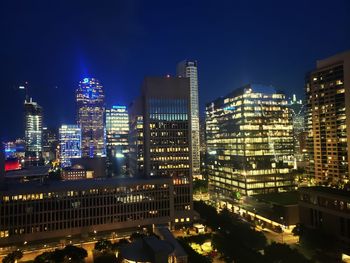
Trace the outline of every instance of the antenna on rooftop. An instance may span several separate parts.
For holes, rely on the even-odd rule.
[[[20,91],[21,90],[24,90],[25,94],[25,101],[28,101],[29,99],[29,85],[27,81],[25,81],[24,84],[19,86]]]

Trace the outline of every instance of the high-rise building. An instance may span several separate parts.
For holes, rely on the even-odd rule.
[[[127,173],[129,148],[129,121],[128,112],[125,106],[112,106],[112,109],[106,109],[106,135],[108,164],[111,166],[112,173],[117,175],[121,174],[124,175]]]
[[[137,100],[132,103],[129,108],[129,122],[130,120],[129,140],[130,149],[129,156],[129,171],[131,176],[136,176],[144,174],[144,149],[143,134],[144,132],[143,127],[142,98],[138,96]]]
[[[81,130],[79,126],[77,125],[62,125],[59,130],[59,134],[60,154],[60,159],[61,167],[67,167],[71,166],[71,159],[74,158],[80,158],[82,153],[81,150]]]
[[[288,105],[291,111],[292,119],[293,130],[294,146],[294,156],[295,162],[294,167],[295,169],[300,168],[305,168],[306,162],[306,146],[305,142],[306,138],[305,112],[306,108],[305,103],[303,103],[303,100],[298,100],[294,93],[292,99],[289,100]]]
[[[251,84],[234,91],[206,105],[206,128],[208,159],[209,190],[213,198],[221,199],[234,199],[238,194],[249,195],[271,192],[291,190],[294,188],[294,181],[290,172],[293,165],[293,129],[290,111],[287,106],[287,102],[283,93],[276,91],[273,87]]]
[[[42,158],[42,123],[43,119],[42,112],[42,107],[40,106],[30,98],[29,100],[26,99],[24,104],[25,114],[25,154],[28,159],[33,160],[38,160]]]
[[[47,162],[55,160],[57,156],[56,151],[57,151],[57,147],[59,143],[58,138],[57,129],[45,127],[43,127],[42,139],[43,155],[44,160]]]
[[[176,77],[146,77],[143,83],[141,97],[132,104],[130,108],[130,121],[135,124],[130,126],[137,130],[136,131],[131,130],[131,135],[137,136],[131,139],[132,142],[142,139],[144,174],[148,177],[172,177],[174,182],[175,198],[175,213],[178,218],[190,217],[192,213],[192,191],[191,154],[190,142],[191,140],[191,128],[190,97],[189,78],[177,78]],[[140,119],[142,120],[143,136],[137,131]],[[138,158],[133,158],[134,163],[138,161]],[[133,167],[138,167],[136,163]],[[142,119],[138,118],[142,115]]]
[[[329,183],[336,184],[345,182],[349,180],[349,161],[350,156],[348,152],[350,148],[350,55],[349,51],[317,62],[317,67],[307,75],[306,80],[307,112],[308,148],[309,162],[308,171],[311,177],[318,183]]]
[[[194,177],[200,177],[200,140],[199,113],[199,109],[198,86],[198,74],[197,61],[191,61],[185,60],[177,64],[177,77],[185,77],[190,79],[190,102],[191,124],[191,150],[192,148],[191,158],[193,174]]]
[[[85,78],[79,82],[79,87],[76,91],[77,111],[77,124],[81,127],[82,137],[82,156],[91,158],[96,157],[106,157],[105,132],[104,119],[105,111],[104,100],[105,96],[102,86],[97,79],[91,78]]]

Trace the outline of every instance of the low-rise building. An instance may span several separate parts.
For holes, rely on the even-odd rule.
[[[83,166],[79,165],[75,165],[73,166],[68,168],[64,168],[62,171],[61,176],[63,180],[72,180],[89,179],[94,178],[94,172],[89,170],[86,170]]]
[[[326,234],[333,236],[339,240],[341,245],[347,248],[348,255],[350,251],[349,247],[350,243],[350,191],[341,190],[328,187],[317,186],[313,187],[307,187],[299,188],[299,199],[300,219],[300,223],[307,228],[316,229]]]
[[[157,224],[171,224],[174,220],[174,187],[171,178],[123,179],[108,178],[110,179],[98,179],[67,181],[55,181],[51,183],[41,184],[37,182],[30,182],[22,184],[6,184],[0,193],[0,245],[5,245],[45,239],[63,237],[71,235],[81,235],[85,236],[96,231],[105,231]]]

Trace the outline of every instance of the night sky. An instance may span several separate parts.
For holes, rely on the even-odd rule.
[[[190,1],[134,1],[130,0],[120,1],[22,1],[10,0],[0,2],[0,87],[1,91],[0,102],[0,140],[9,140],[23,135],[23,108],[24,94],[15,87],[27,80],[30,84],[30,94],[44,109],[44,123],[48,126],[58,127],[62,123],[75,123],[75,111],[74,96],[79,80],[84,77],[97,77],[105,88],[107,106],[115,104],[129,104],[139,93],[143,76],[175,74],[176,63],[184,59],[196,59],[199,64],[199,90],[201,112],[206,103],[250,82],[274,85],[290,94],[295,92],[302,97],[305,73],[315,67],[316,60],[350,49],[350,0],[316,1],[312,0],[276,1],[232,1],[206,0]]]

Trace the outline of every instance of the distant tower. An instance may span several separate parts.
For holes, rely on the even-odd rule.
[[[122,174],[126,174],[127,170],[129,147],[129,139],[128,141],[129,133],[129,119],[128,112],[126,106],[118,105],[106,110],[106,122],[107,154],[109,165],[113,168],[113,172],[117,175]]]
[[[191,156],[192,167],[193,177],[200,177],[200,149],[199,126],[199,110],[198,87],[198,78],[197,61],[192,61],[184,60],[177,65],[177,77],[185,77],[190,79],[190,93],[191,99],[190,97],[191,127],[191,147],[192,151]]]
[[[82,157],[105,157],[106,154],[104,116],[105,112],[104,100],[105,96],[102,86],[97,79],[91,78],[85,78],[79,82],[79,87],[76,91],[77,113],[77,124],[81,127],[82,137]]]
[[[30,98],[29,100],[25,100],[24,106],[25,110],[25,156],[33,160],[37,160],[41,159],[42,155],[42,107],[40,106]]]
[[[62,125],[59,130],[59,134],[60,154],[60,159],[61,167],[66,167],[71,166],[71,159],[74,158],[80,158],[81,156],[81,130],[79,126],[77,125]]]

